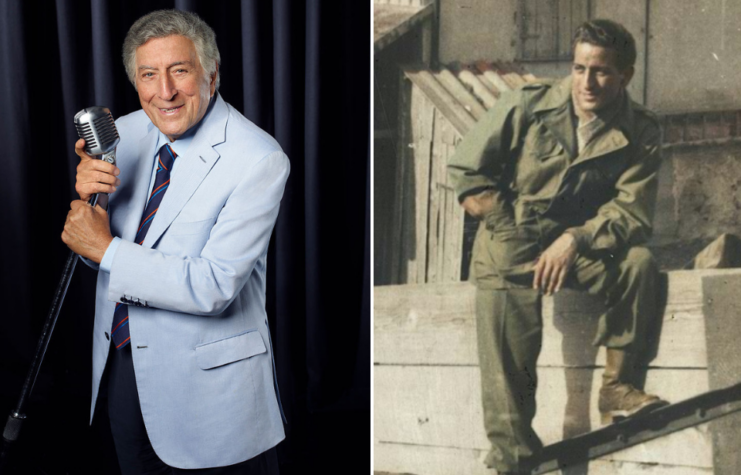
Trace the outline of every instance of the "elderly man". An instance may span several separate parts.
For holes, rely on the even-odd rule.
[[[272,350],[265,308],[266,252],[289,171],[289,162],[276,141],[219,97],[219,54],[212,29],[194,14],[174,10],[153,12],[137,20],[126,36],[123,55],[126,71],[139,96],[142,109],[116,121],[121,140],[117,150],[117,167],[86,155],[81,139],[74,148],[80,159],[76,187],[81,199],[72,203],[61,239],[98,271],[94,333],[91,419],[107,412],[122,473],[180,473],[185,469],[199,469],[195,473],[233,474],[278,473],[274,446],[284,438],[282,415],[272,359]],[[111,193],[108,211],[86,204],[92,193]]]
[[[598,402],[604,424],[665,404],[659,397],[645,393],[630,383],[635,359],[646,343],[646,329],[657,314],[658,269],[648,250],[638,246],[650,237],[660,161],[661,133],[656,116],[631,100],[625,90],[633,75],[636,55],[634,39],[623,26],[607,20],[593,20],[578,27],[573,40],[573,65],[570,77],[560,81],[538,82],[501,96],[497,104],[464,139],[449,163],[450,175],[465,211],[482,220],[474,245],[471,274],[477,285],[477,330],[485,429],[492,446],[485,463],[503,473],[526,473],[543,445],[531,425],[535,413],[536,365],[542,341],[541,297],[568,285],[604,297],[608,309],[600,321],[594,344],[607,346],[607,362]]]

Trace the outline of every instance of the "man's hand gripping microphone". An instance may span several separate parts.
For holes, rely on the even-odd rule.
[[[85,152],[97,159],[103,160],[114,165],[116,161],[116,148],[120,140],[115,124],[109,109],[104,107],[94,106],[82,110],[75,115],[74,121],[79,137],[85,140]],[[94,207],[97,203],[105,210],[108,206],[108,194],[104,193],[92,194],[89,203]]]

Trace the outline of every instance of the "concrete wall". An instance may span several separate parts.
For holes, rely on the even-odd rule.
[[[721,146],[680,148],[665,154],[665,163],[670,162],[672,170],[671,185],[673,200],[673,215],[676,226],[676,234],[679,239],[686,240],[716,237],[725,231],[741,236],[741,144],[737,143]]]
[[[628,89],[634,99],[660,112],[730,109],[741,109],[741,21],[741,2],[725,0],[592,0],[592,15],[596,18],[609,18],[624,24],[636,38],[638,54],[635,77]],[[516,13],[518,0],[440,0],[440,60],[444,63],[456,61],[468,62],[480,59],[514,61],[517,51],[517,26]],[[569,73],[569,63],[527,63],[526,68],[536,76],[545,77],[563,76]],[[648,3],[648,68],[646,68],[646,19]]]
[[[648,89],[648,106],[662,111],[732,109],[741,108],[741,14],[741,2],[729,0],[650,0],[650,35]]]
[[[446,63],[454,61],[462,61],[466,62],[482,59],[511,61],[515,59],[517,34],[515,13],[518,0],[440,0],[440,28],[439,51],[441,62]]]

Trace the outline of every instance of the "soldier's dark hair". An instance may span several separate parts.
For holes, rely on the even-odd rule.
[[[610,20],[602,19],[595,19],[581,24],[576,30],[573,38],[572,47],[572,52],[578,43],[587,43],[605,48],[613,49],[617,53],[616,66],[622,71],[634,65],[636,60],[636,47],[634,38],[628,30],[620,24]]]

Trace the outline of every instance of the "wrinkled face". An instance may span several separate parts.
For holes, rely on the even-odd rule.
[[[621,71],[616,66],[617,54],[615,50],[581,42],[577,44],[574,50],[574,59],[572,69],[572,95],[575,107],[585,114],[590,115],[612,104],[620,95],[622,91],[629,83],[633,75],[633,66]]]
[[[136,84],[141,106],[155,126],[167,136],[172,142],[200,121],[204,117],[211,97],[215,90],[215,76],[209,78],[200,62],[193,42],[186,37],[175,35],[167,37],[151,39],[136,50]]]

